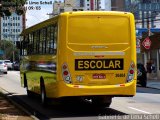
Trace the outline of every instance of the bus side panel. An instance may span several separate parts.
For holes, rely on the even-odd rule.
[[[44,55],[46,56],[40,55],[32,55],[34,56],[24,57],[23,57],[21,65],[21,82],[24,87],[24,73],[26,76],[28,86],[28,90],[29,90],[35,93],[40,94],[40,79],[42,78],[44,82],[47,97],[52,97],[54,95],[56,88],[57,77],[56,74],[56,67],[57,63],[56,62],[57,60],[56,56],[50,55]],[[28,60],[25,58],[29,58]]]
[[[56,61],[56,56],[52,55],[42,55],[38,56],[32,56],[31,60],[35,62],[36,66],[36,67],[32,69],[32,72],[30,76],[33,81],[34,79],[34,92],[40,94],[40,81],[41,79],[44,83],[46,94],[47,97],[52,96],[53,92],[54,91],[57,77],[56,76],[56,69],[57,65]]]

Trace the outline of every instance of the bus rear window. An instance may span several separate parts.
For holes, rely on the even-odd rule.
[[[130,24],[129,19],[128,17],[118,16],[73,16],[69,18],[68,25],[68,43],[81,43],[86,44],[93,43],[129,43],[130,39]]]

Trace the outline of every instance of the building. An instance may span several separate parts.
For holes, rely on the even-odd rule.
[[[104,6],[105,4],[104,9],[106,11],[111,11],[111,0],[105,0],[104,3],[105,1]]]
[[[26,22],[25,19],[25,15],[22,15],[20,16],[15,13],[11,13],[13,14],[11,16],[7,16],[1,17],[1,27],[0,31],[1,35],[1,40],[10,40],[14,42],[15,43],[20,40],[20,33],[21,33],[24,28],[25,30],[25,26]]]
[[[111,0],[111,10],[114,11],[124,11],[125,9],[125,0]]]
[[[64,0],[64,2],[59,1],[55,1],[53,5],[53,10],[52,17],[59,14],[63,12],[70,11],[86,11],[93,10],[91,11],[96,10],[102,10],[102,7],[101,0]]]
[[[53,5],[53,11],[50,17],[52,17],[59,14],[64,11],[63,6],[64,8],[64,3],[63,3],[60,1],[55,1]]]
[[[137,62],[143,63],[146,68],[148,68],[146,64],[151,63],[154,67],[155,69],[150,73],[148,73],[148,79],[160,79],[160,40],[159,42],[160,36],[160,19],[159,21],[160,15],[160,0],[126,0],[126,11],[129,11],[134,13],[136,20],[136,27],[138,35],[137,34],[137,39],[141,40],[140,41],[140,50],[142,50],[138,53],[137,54]],[[150,45],[150,47],[148,48],[144,46],[146,45]]]
[[[135,24],[140,28],[148,28],[148,24],[150,28],[154,28],[159,27],[159,22],[155,20],[160,18],[159,16],[160,14],[159,15],[160,9],[160,0],[126,0],[126,11],[130,11],[134,13],[136,19],[139,23],[140,24]],[[151,23],[148,23],[149,22]]]
[[[125,9],[125,0],[104,0],[104,4],[103,2],[104,6],[104,10],[107,11],[124,11]],[[102,4],[101,5],[102,7]]]
[[[101,10],[102,6],[101,8],[101,0],[83,0],[84,6],[84,10],[89,10],[87,11],[92,10],[93,11],[94,10],[98,10],[96,11]]]

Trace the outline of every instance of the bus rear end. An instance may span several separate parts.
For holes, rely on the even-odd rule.
[[[60,31],[64,34],[59,37],[62,44],[60,45],[59,54],[60,52],[59,61],[60,65],[58,78],[60,78],[59,87],[59,92],[58,97],[73,96],[89,96],[93,98],[101,96],[109,96],[110,98],[116,96],[134,96],[136,91],[136,48],[134,18],[131,13],[113,12],[73,12],[69,13],[61,14]],[[66,32],[61,26],[62,24],[66,25]]]

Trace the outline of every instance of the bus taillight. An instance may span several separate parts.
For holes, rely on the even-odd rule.
[[[66,69],[67,67],[68,66],[64,64],[63,67],[63,69]]]
[[[68,71],[64,71],[63,74],[64,75],[68,75]]]
[[[131,61],[130,67],[128,72],[127,81],[128,82],[132,81],[134,79],[135,69],[135,64],[132,62]]]
[[[130,70],[130,74],[134,74],[134,70]]]
[[[71,83],[72,81],[71,82],[71,77],[68,67],[66,63],[65,62],[62,66],[62,72],[63,80],[67,83]]]

